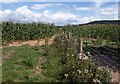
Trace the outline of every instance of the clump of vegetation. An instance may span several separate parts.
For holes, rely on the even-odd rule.
[[[54,44],[52,45],[49,51],[48,58],[48,63],[46,65],[46,72],[43,74],[49,77],[51,77],[55,80],[53,81],[66,82],[87,82],[91,83],[96,82],[109,82],[110,80],[110,75],[107,71],[106,69],[101,69],[99,70],[97,65],[94,64],[91,58],[85,60],[81,60],[77,58],[79,57],[77,53],[78,53],[77,49],[76,46],[77,48],[77,43],[75,41],[75,37],[74,39],[72,38],[69,39],[67,38],[64,35],[56,37]]]
[[[102,45],[101,41],[102,41],[106,40],[107,42],[106,46],[107,45],[110,46],[110,42],[114,42],[115,46],[116,44],[118,48],[120,45],[119,46],[120,38],[120,32],[119,34],[120,30],[120,26],[117,24],[93,24],[95,25],[90,25],[76,26],[72,25],[74,26],[70,25],[68,25],[64,26],[64,30],[70,32],[75,36],[83,37],[86,38],[90,38],[95,39],[98,41],[95,43],[100,44]]]
[[[50,37],[54,35],[56,33],[57,29],[54,25],[55,24],[51,24],[35,23],[19,23],[7,22],[4,22],[0,23],[2,30],[1,28],[2,34],[2,45],[6,45],[11,42],[16,41],[21,41],[34,40],[38,40],[39,42],[39,39],[42,39],[46,37]]]

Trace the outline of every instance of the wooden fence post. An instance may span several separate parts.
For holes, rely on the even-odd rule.
[[[84,39],[80,38],[80,52],[83,56],[83,40]]]
[[[80,47],[78,47],[79,59],[82,59],[83,57],[83,38],[79,38],[79,42],[78,40],[79,44],[78,46]]]

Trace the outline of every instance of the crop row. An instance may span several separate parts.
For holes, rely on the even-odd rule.
[[[14,41],[20,41],[33,40],[42,38],[49,37],[55,34],[57,28],[55,28],[54,24],[50,24],[36,23],[18,23],[8,22],[4,22],[1,24],[2,28],[2,43],[4,44]]]

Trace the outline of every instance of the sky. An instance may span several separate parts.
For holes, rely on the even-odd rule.
[[[22,22],[40,22],[49,23],[53,23],[56,25],[60,26],[68,24],[80,24],[87,23],[91,21],[100,20],[117,20],[118,18],[118,0],[73,0],[37,0],[2,0],[4,1],[0,1],[0,22],[5,21]]]
[[[119,1],[118,10],[118,18],[120,21],[120,3]]]

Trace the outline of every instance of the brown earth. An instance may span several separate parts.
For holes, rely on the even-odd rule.
[[[34,46],[39,44],[41,47],[41,45],[45,45],[45,39],[39,39],[39,43],[38,44],[38,40],[32,40],[21,42],[12,42],[10,43],[6,46],[0,46],[0,48],[8,47],[13,46],[20,46],[24,45],[28,44],[26,45]],[[50,37],[52,38],[48,38],[48,44],[52,44],[55,37],[55,36]]]

